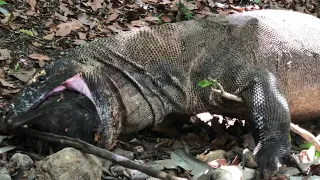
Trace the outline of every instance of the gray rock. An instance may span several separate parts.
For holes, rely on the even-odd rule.
[[[80,151],[73,148],[66,148],[62,150],[45,158],[44,160],[40,161],[36,169],[39,180],[68,180],[72,179],[83,180],[94,180],[101,179],[102,172],[101,167],[102,164],[100,159],[93,155],[85,154]]]
[[[11,179],[10,175],[6,174],[0,174],[0,180],[11,180]]]
[[[213,175],[216,173],[216,177],[220,177],[216,179],[222,180],[223,179],[235,179],[250,180],[254,178],[254,176],[255,170],[253,169],[248,168],[242,169],[242,167],[240,166],[223,166],[221,167],[216,169],[215,171],[217,171]],[[218,176],[219,175],[221,176]]]
[[[35,165],[34,164],[34,163],[32,159],[27,155],[19,153],[15,153],[11,158],[11,162],[15,163],[17,166],[18,167],[24,170],[28,170]]]

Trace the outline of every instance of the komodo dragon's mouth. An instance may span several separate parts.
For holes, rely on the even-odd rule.
[[[37,111],[36,109],[45,101],[51,96],[52,96],[58,92],[60,92],[66,90],[78,92],[88,97],[95,106],[97,108],[96,104],[93,98],[93,96],[87,84],[80,74],[76,74],[76,75],[66,80],[61,84],[56,87],[45,94],[44,98],[37,103],[32,106],[28,112],[14,118],[15,119],[13,122],[13,127],[18,127],[23,125],[32,119],[37,117],[41,115],[42,113]]]
[[[92,94],[87,84],[80,74],[78,74],[68,79],[63,83],[47,93],[44,98],[44,100],[49,97],[53,95],[54,93],[59,92],[65,90],[75,91],[80,93],[86,96],[95,104]]]

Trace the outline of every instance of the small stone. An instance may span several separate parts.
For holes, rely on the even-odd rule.
[[[0,174],[0,180],[11,180],[11,179],[10,175],[6,174]]]
[[[11,161],[17,164],[18,167],[24,170],[29,170],[32,166],[33,168],[34,163],[32,159],[27,155],[19,153],[15,153],[11,158]]]
[[[64,180],[79,179],[94,180],[101,179],[102,171],[100,167],[102,166],[101,160],[97,157],[93,155],[89,154],[85,154],[78,150],[73,148],[66,148],[62,150],[55,153],[40,161],[39,162],[36,168],[38,180]]]
[[[212,174],[212,178],[210,179],[221,180],[227,180],[232,179],[232,173],[226,170],[219,168],[215,170],[214,170]]]
[[[144,150],[143,146],[137,146],[133,148],[135,149],[135,150],[140,153],[144,152]]]

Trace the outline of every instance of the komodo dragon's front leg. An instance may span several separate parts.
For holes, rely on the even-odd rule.
[[[242,97],[249,114],[247,115],[250,119],[250,129],[257,145],[254,151],[254,155],[258,164],[258,169],[265,179],[278,171],[278,163],[285,163],[285,159],[289,153],[290,147],[290,142],[288,136],[290,129],[290,113],[288,103],[281,91],[276,78],[274,75],[266,70],[259,69],[254,67],[235,66],[232,68],[227,70],[222,78],[221,77],[224,88]]]

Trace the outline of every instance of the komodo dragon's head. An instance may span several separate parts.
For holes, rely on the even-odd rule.
[[[8,105],[1,121],[0,130],[3,133],[7,133],[14,129],[23,125],[40,115],[37,108],[41,107],[42,103],[55,94],[64,90],[76,91],[81,93],[88,97],[92,102],[93,100],[91,93],[82,75],[83,64],[67,59],[61,59],[53,62],[37,72],[27,83],[27,85],[17,94],[9,105]]]

